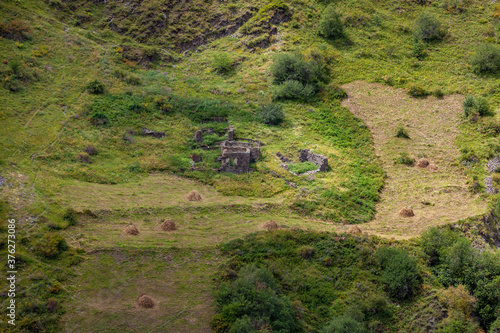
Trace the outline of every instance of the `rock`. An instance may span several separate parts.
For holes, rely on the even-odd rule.
[[[194,138],[195,142],[199,143],[203,142],[202,136],[202,132],[201,130],[197,130],[195,133]]]

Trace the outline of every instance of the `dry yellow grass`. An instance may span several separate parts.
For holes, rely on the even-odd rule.
[[[466,179],[457,162],[459,153],[455,143],[462,106],[463,96],[453,95],[440,99],[432,97],[417,99],[410,97],[405,90],[392,88],[377,84],[362,82],[354,82],[343,86],[349,97],[342,103],[368,126],[373,136],[376,154],[380,157],[388,177],[378,205],[375,219],[362,228],[366,232],[385,236],[401,238],[416,236],[424,230],[432,226],[448,223],[484,212],[486,208],[485,204],[467,190]],[[410,167],[394,163],[394,159],[403,151],[415,158],[425,156],[432,164],[439,168],[433,173],[427,168]],[[398,211],[405,206],[412,207],[416,216],[410,219],[399,216]],[[400,125],[407,128],[411,139],[395,138],[395,132]]]

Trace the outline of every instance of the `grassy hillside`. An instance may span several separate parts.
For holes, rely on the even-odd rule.
[[[17,323],[14,332],[128,331],[223,332],[338,332],[342,324],[362,332],[417,332],[416,328],[433,332],[497,331],[499,299],[495,293],[499,271],[495,261],[498,242],[497,194],[488,194],[500,185],[498,169],[485,164],[500,153],[498,113],[500,57],[499,46],[500,6],[483,0],[375,1],[153,1],[10,0],[0,3],[0,123],[0,183],[1,253],[8,258],[7,218],[16,219]],[[221,141],[226,140],[229,127],[234,126],[236,138],[262,141],[261,157],[247,174],[218,173]],[[299,163],[300,149],[310,149],[329,158],[329,171],[307,176],[292,174],[281,166],[283,155],[291,170],[308,170],[308,165]],[[387,257],[418,267],[407,275],[415,287],[403,296],[393,288]],[[257,321],[260,309],[250,309],[256,299],[272,304],[283,311]],[[155,308],[143,309],[136,302],[144,292],[155,299]],[[165,232],[159,227],[166,218],[176,222],[177,231]],[[282,231],[262,232],[264,223],[274,219]],[[192,189],[201,193],[202,201],[187,201],[186,196]],[[419,158],[427,158],[437,169],[416,167]],[[408,219],[397,214],[404,207],[412,208],[416,216]],[[370,234],[346,235],[354,223]],[[138,235],[125,234],[123,229],[132,224],[140,230]],[[195,130],[203,130],[203,143],[194,141]],[[3,316],[0,323],[3,330],[13,331]],[[475,269],[461,272],[463,262]],[[455,298],[463,300],[465,307],[456,306]],[[473,245],[458,237],[464,233]],[[447,239],[439,248],[436,239]]]

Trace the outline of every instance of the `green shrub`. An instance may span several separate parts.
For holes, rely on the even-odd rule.
[[[306,161],[307,162],[302,162],[291,164],[288,166],[290,171],[295,172],[293,173],[300,174],[308,171],[317,170],[319,166],[312,162]]]
[[[309,101],[313,99],[316,94],[316,90],[314,86],[310,84],[303,85],[299,81],[293,80],[289,80],[275,87],[272,92],[272,96],[273,100],[277,100],[294,99],[298,100]]]
[[[235,321],[231,327],[231,328],[228,333],[252,333],[257,332],[252,325],[250,318],[251,317],[245,316],[242,318],[240,318]]]
[[[76,211],[74,209],[70,208],[68,208],[65,212],[63,216],[63,219],[67,221],[70,226],[76,225],[78,219],[78,215]]]
[[[496,320],[490,327],[490,331],[489,329],[488,333],[500,333],[500,315],[499,315]]]
[[[379,264],[382,269],[382,274],[380,279],[387,287],[391,296],[401,300],[409,298],[415,294],[422,282],[422,275],[418,268],[416,260],[409,256],[408,252],[404,250],[388,247],[383,247],[377,250],[376,257]]]
[[[50,232],[43,237],[39,240],[35,247],[35,251],[37,254],[47,258],[54,258],[64,251],[68,250],[68,246],[63,236],[59,234],[54,232]]]
[[[20,41],[30,39],[31,37],[30,33],[31,29],[29,25],[23,21],[17,20],[13,20],[8,22],[0,22],[0,36],[14,40]]]
[[[491,112],[488,100],[486,98],[479,96],[480,97],[475,97],[468,95],[463,103],[464,115],[467,117],[471,116],[475,114],[481,116],[487,116],[491,115]]]
[[[268,103],[270,104],[261,105],[261,109],[259,113],[259,117],[260,117],[262,122],[266,124],[273,125],[277,125],[281,124],[284,120],[285,116],[282,106],[278,104],[272,103]]]
[[[101,94],[105,92],[105,87],[103,83],[96,79],[88,83],[86,87],[87,91],[92,94]]]
[[[452,245],[456,240],[458,238],[456,234],[449,230],[441,230],[435,227],[433,227],[426,231],[421,235],[421,246],[424,252],[428,257],[428,261],[429,265],[434,266],[440,264],[445,254],[445,249]]]
[[[226,74],[232,71],[234,68],[233,60],[229,57],[227,53],[219,53],[215,55],[213,59],[212,66],[214,70],[215,71],[220,74]]]
[[[412,46],[412,56],[420,60],[421,60],[425,59],[428,55],[426,49],[427,49],[425,44],[422,42],[418,40],[414,40]]]
[[[321,83],[327,83],[329,80],[329,74],[325,64],[322,59],[315,58],[307,61],[302,54],[296,52],[294,53],[285,53],[279,54],[274,58],[274,62],[271,66],[271,72],[274,78],[273,83],[276,84],[281,84],[290,81],[297,81],[303,85],[318,85]]]
[[[416,21],[414,25],[413,31],[413,35],[414,39],[426,42],[433,41],[439,41],[443,39],[447,34],[447,30],[434,15],[430,13],[425,12],[420,14]]]
[[[324,37],[332,40],[340,38],[344,36],[344,28],[340,14],[336,10],[334,5],[330,4],[324,11],[320,20],[319,25],[319,34]]]
[[[415,159],[409,156],[408,153],[404,152],[401,152],[399,157],[397,157],[394,161],[395,164],[402,164],[406,165],[411,166],[415,163]]]
[[[441,89],[437,88],[439,89],[434,90],[432,93],[433,96],[439,99],[443,98],[444,97],[444,93]]]
[[[401,138],[410,139],[410,137],[405,127],[399,125],[396,131],[395,137]]]
[[[363,333],[367,332],[362,323],[359,322],[352,318],[348,317],[337,317],[328,323],[319,333]]]
[[[409,89],[409,93],[411,96],[416,98],[428,96],[429,94],[429,92],[424,88],[420,85],[416,83],[411,83],[408,85]]]
[[[313,247],[308,245],[304,245],[297,248],[297,253],[304,259],[310,259],[313,257],[314,253],[314,249]]]
[[[500,47],[496,45],[488,43],[486,43],[478,46],[475,53],[471,56],[470,61],[473,71],[479,74],[486,73],[497,73],[500,69]]]
[[[91,124],[92,124],[96,126],[106,126],[110,124],[110,122],[108,116],[103,112],[95,112],[91,115],[90,120]]]

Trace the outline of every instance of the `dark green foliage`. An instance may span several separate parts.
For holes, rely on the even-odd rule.
[[[404,127],[400,125],[397,129],[396,132],[395,137],[401,138],[410,139],[410,137],[407,131]]]
[[[317,92],[320,86],[329,81],[329,73],[323,58],[313,54],[312,59],[308,60],[300,53],[288,53],[278,54],[275,58],[271,68],[274,79],[274,84],[278,85],[273,91],[273,100],[286,99],[292,99],[311,100]]]
[[[488,333],[500,333],[500,315],[497,320],[492,324]]]
[[[449,230],[440,230],[434,227],[429,229],[421,235],[421,246],[424,252],[428,257],[428,261],[429,265],[433,266],[439,264],[444,255],[444,250],[450,246],[455,242],[458,237],[457,235]]]
[[[419,289],[422,282],[422,275],[418,268],[416,260],[414,258],[410,257],[407,251],[400,249],[384,247],[378,250],[376,255],[379,264],[382,269],[381,281],[386,285],[391,295],[396,298],[402,300],[412,297],[417,291]]]
[[[488,73],[497,73],[500,69],[500,47],[494,44],[489,43],[485,43],[478,46],[475,53],[471,56],[470,61],[473,71],[479,74]]]
[[[269,325],[273,332],[298,332],[298,327],[291,302],[285,297],[280,295],[279,287],[277,282],[269,271],[265,268],[260,268],[254,265],[246,265],[238,273],[238,278],[232,282],[223,282],[219,287],[216,297],[217,305],[220,310],[219,314],[212,322],[212,326],[216,332],[226,332],[228,327],[230,332],[236,332],[239,327],[251,332],[249,325],[250,317],[258,326],[256,330]],[[248,319],[243,319],[246,315]]]
[[[87,91],[92,94],[101,94],[105,92],[105,87],[103,83],[96,79],[88,83],[86,87]]]
[[[63,216],[63,219],[68,222],[69,225],[71,226],[76,225],[78,218],[77,212],[73,209],[72,208],[68,208],[65,212]]]
[[[289,80],[279,85],[274,87],[272,93],[273,100],[279,100],[294,99],[298,100],[309,101],[313,99],[316,94],[316,90],[314,86],[310,84],[303,85],[299,81],[293,80]]]
[[[282,106],[278,104],[273,103],[269,103],[261,106],[261,109],[259,113],[259,117],[260,117],[262,122],[266,124],[273,125],[277,125],[281,124],[284,120],[285,116]]]
[[[63,236],[59,234],[54,232],[50,232],[43,237],[39,240],[35,247],[35,252],[39,255],[48,258],[54,258],[64,251],[68,250],[68,246]]]
[[[233,115],[236,113],[236,109],[234,105],[227,101],[213,100],[201,98],[172,97],[169,102],[172,106],[173,111],[183,115],[195,122],[203,122],[226,119],[229,115]]]
[[[427,50],[425,43],[422,42],[418,40],[414,40],[413,44],[412,45],[412,56],[420,60],[421,60],[425,59],[428,55],[426,50]]]
[[[439,99],[443,98],[444,97],[444,93],[441,89],[437,89],[432,92],[432,94],[433,96]]]
[[[305,172],[314,170],[318,169],[318,167],[315,163],[311,162],[300,162],[298,163],[291,164],[287,167],[289,167],[289,170],[295,173],[300,174]]]
[[[322,15],[321,19],[319,23],[319,31],[320,35],[332,40],[344,37],[344,28],[340,14],[336,10],[335,6],[331,3],[324,11]]]
[[[412,83],[413,84],[409,84],[409,93],[411,96],[416,98],[428,96],[430,93],[423,87],[421,85]]]
[[[408,153],[404,152],[400,152],[399,157],[395,158],[394,163],[397,164],[401,164],[409,166],[411,166],[415,163],[415,159],[409,156]]]
[[[492,115],[488,101],[486,98],[479,96],[480,97],[475,97],[468,95],[463,103],[464,115],[467,117],[471,116],[475,114],[481,116],[487,116]]]
[[[363,327],[363,324],[350,317],[339,317],[334,319],[319,332],[321,333],[364,333],[368,331]]]
[[[227,53],[219,53],[215,55],[213,59],[212,66],[214,70],[215,71],[220,74],[227,74],[233,70],[234,68],[233,62],[231,58],[229,57]]]
[[[413,30],[413,36],[415,40],[427,42],[432,41],[439,41],[443,39],[447,34],[447,30],[441,23],[432,13],[425,12],[420,14],[415,23]]]
[[[250,317],[246,316],[243,316],[245,317],[236,320],[231,327],[229,331],[229,333],[250,333],[257,332],[253,326],[252,325]]]

